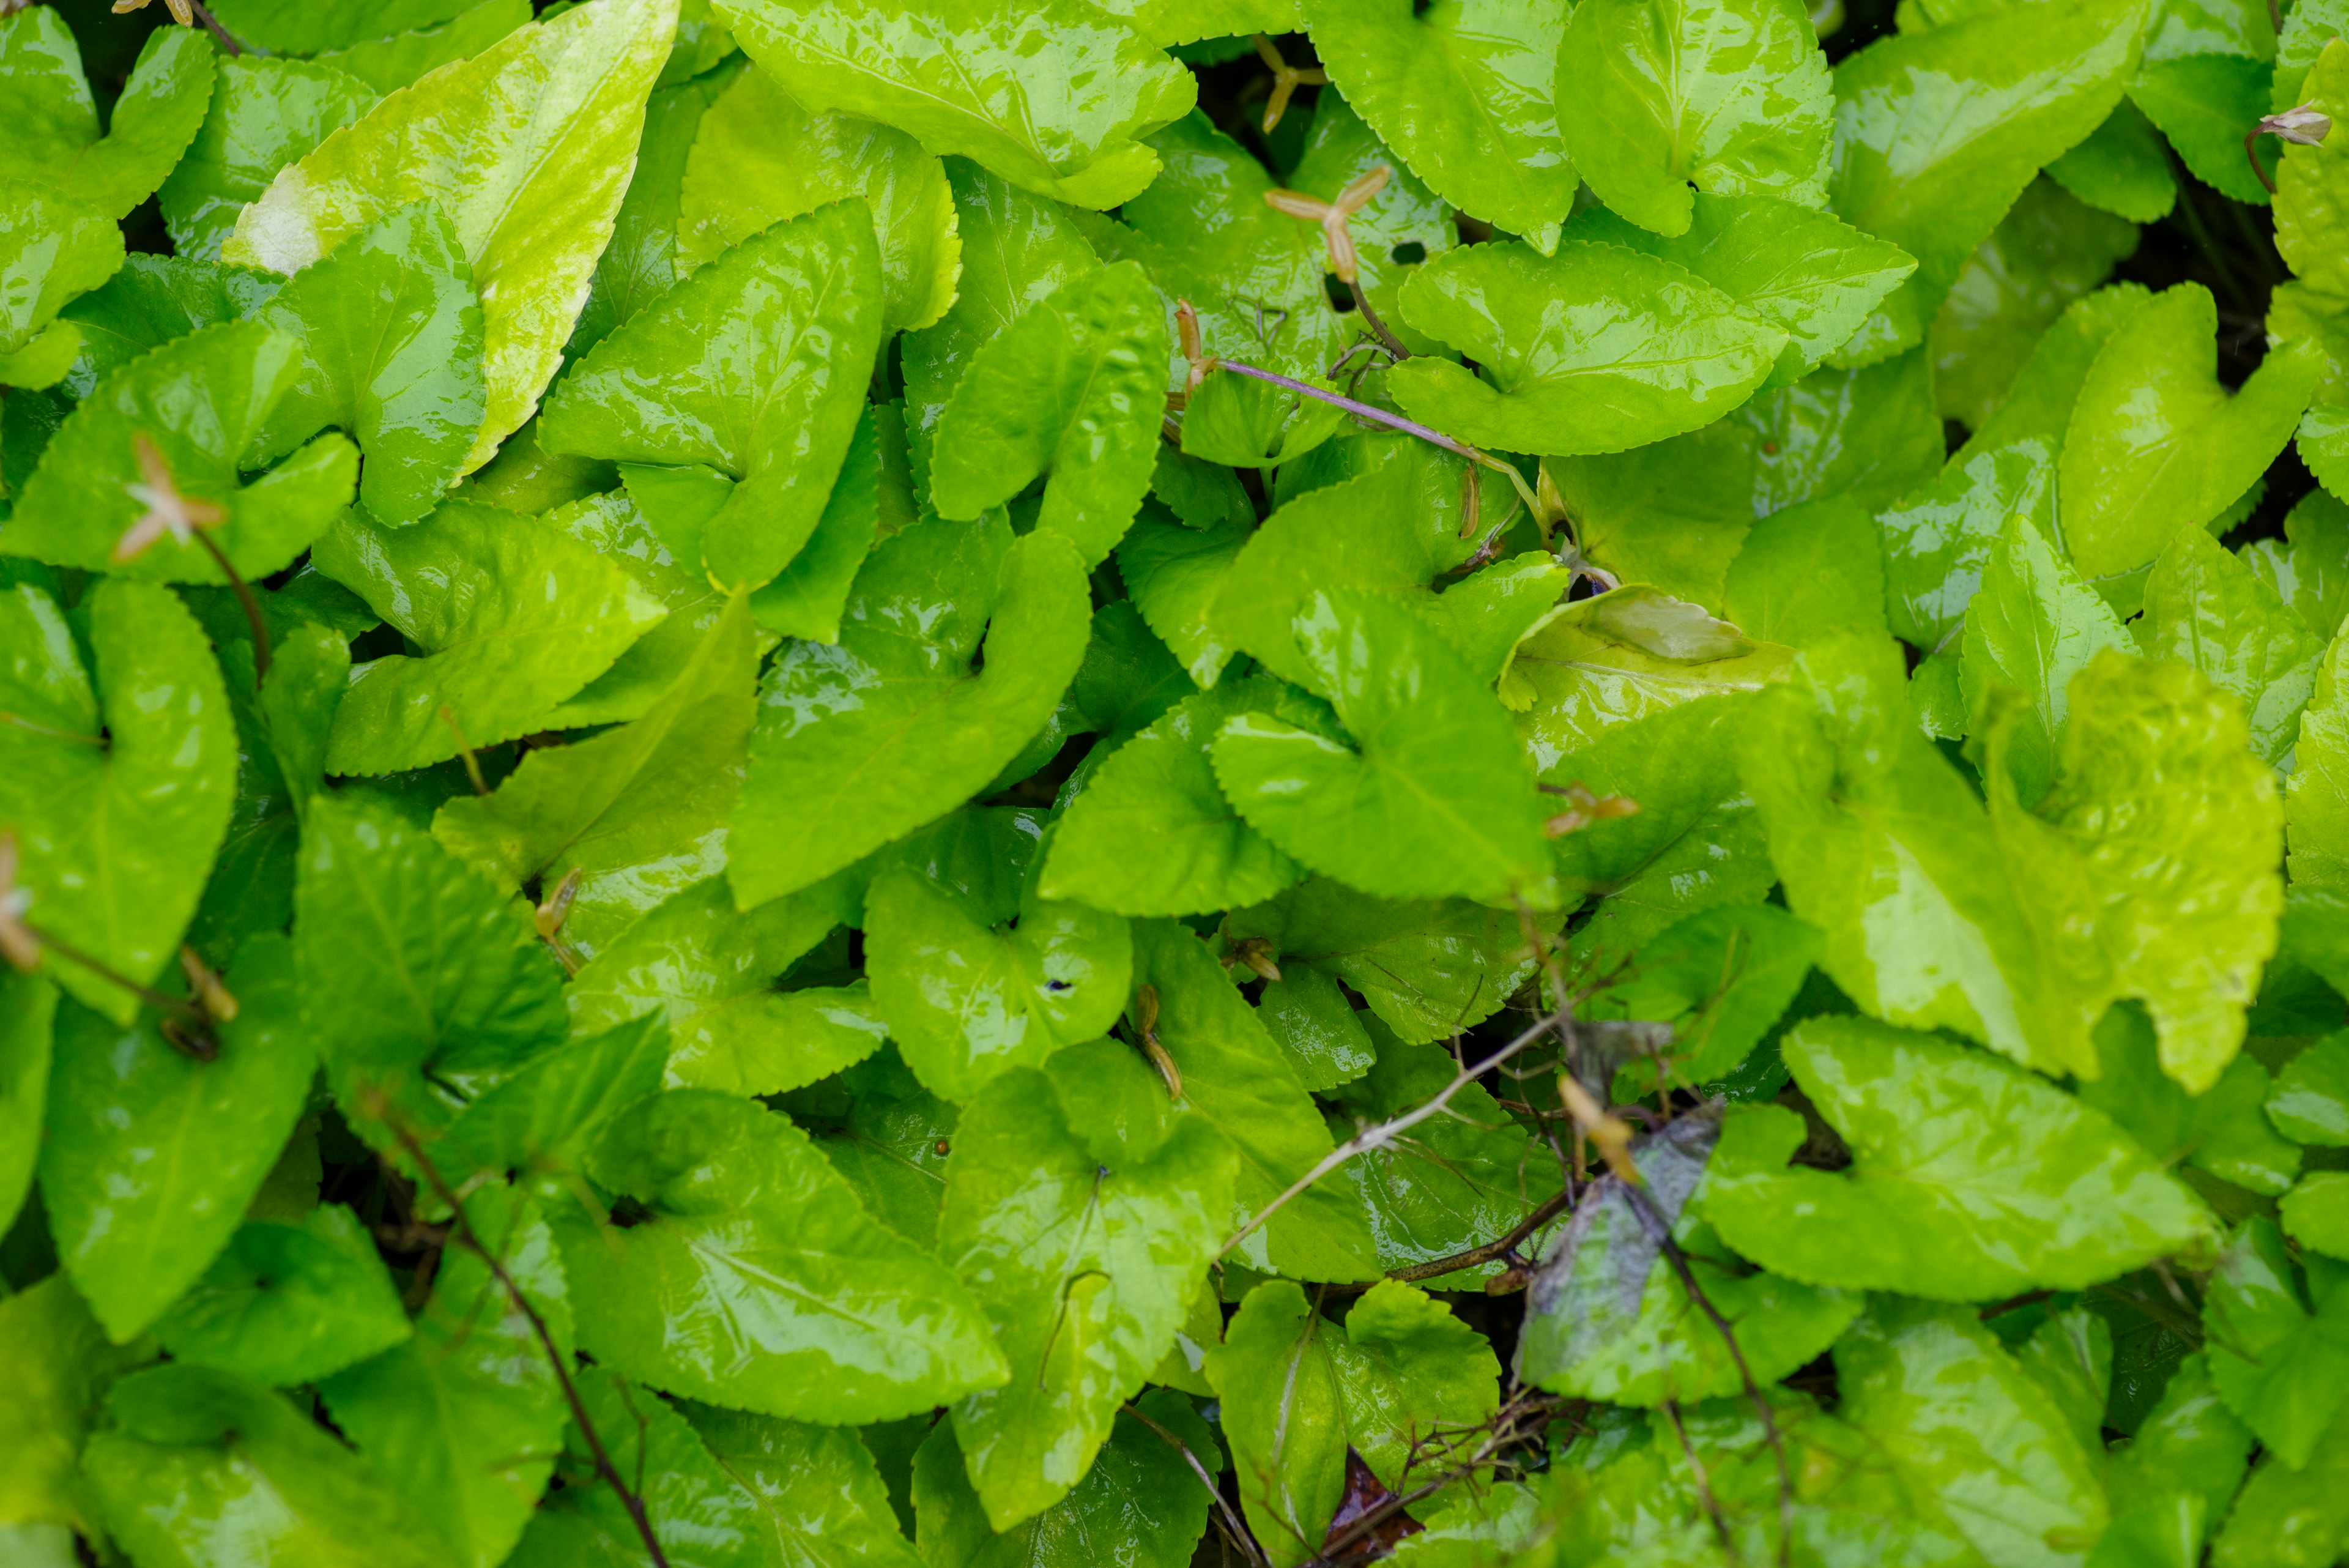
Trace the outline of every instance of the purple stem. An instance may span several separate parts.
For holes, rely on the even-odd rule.
[[[1288,377],[1237,361],[1218,358],[1211,362],[1215,367],[1269,382],[1338,407],[1360,417],[1420,438],[1475,462],[1485,463],[1484,454],[1444,434],[1400,416]]]

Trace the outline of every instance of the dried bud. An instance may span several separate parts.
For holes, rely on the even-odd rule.
[[[1318,67],[1296,67],[1289,65],[1268,37],[1260,34],[1254,37],[1255,47],[1260,57],[1273,73],[1273,82],[1262,129],[1268,135],[1277,128],[1297,88],[1301,85],[1327,85],[1326,72]]]
[[[183,26],[193,26],[194,20],[191,0],[166,0],[167,7],[177,24]],[[150,0],[115,0],[111,9],[114,15],[122,15],[144,9]]]
[[[31,892],[16,885],[18,859],[17,843],[13,830],[0,830],[0,956],[19,971],[31,972],[40,966],[42,952],[40,941],[25,919],[32,903]]]
[[[212,1020],[222,1023],[234,1021],[240,1011],[238,1001],[226,988],[218,974],[209,969],[192,948],[182,945],[181,961],[188,981],[190,995]]]
[[[2264,117],[2259,123],[2260,132],[2272,134],[2288,142],[2304,146],[2317,146],[2324,141],[2333,125],[2328,116],[2315,109],[2313,104],[2303,104],[2280,113]]]
[[[133,437],[134,452],[144,482],[125,485],[126,492],[147,510],[121,536],[111,551],[110,558],[117,566],[129,562],[168,535],[182,546],[193,541],[195,529],[216,527],[226,519],[222,508],[212,503],[181,495],[160,450],[143,431]]]
[[[1237,944],[1231,955],[1265,981],[1277,981],[1281,979],[1281,972],[1270,955],[1270,945],[1264,938],[1248,938]]]
[[[1640,809],[1637,801],[1619,795],[1597,797],[1578,781],[1568,786],[1542,785],[1546,793],[1562,795],[1573,803],[1570,808],[1548,819],[1545,829],[1549,837],[1557,837],[1579,830],[1598,821],[1628,817]]]

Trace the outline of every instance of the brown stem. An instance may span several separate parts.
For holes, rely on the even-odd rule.
[[[2278,194],[2278,188],[2256,155],[2256,140],[2262,131],[2256,128],[2242,139],[2246,155],[2255,174],[2271,196]]]
[[[242,607],[253,636],[257,685],[264,679],[270,666],[271,649],[265,618],[261,607],[247,582],[235,569],[219,545],[203,528],[190,530],[206,550],[227,578]]]
[[[597,1475],[618,1495],[656,1568],[669,1568],[639,1493],[631,1490],[621,1479],[589,1416],[562,1354],[544,1320],[499,1258],[480,1240],[455,1193],[407,1126],[387,1117],[387,1126],[439,1200],[453,1211],[452,1232],[460,1243],[481,1260],[529,1322],[562,1388],[574,1420],[587,1445]]]
[[[191,0],[191,9],[196,18],[221,44],[230,56],[238,57],[250,53],[258,56],[266,52],[257,48],[244,46],[221,25],[201,0]]]
[[[105,748],[108,743],[105,735],[67,731],[36,723],[11,711],[0,711],[0,723],[45,737],[80,742]]]
[[[1410,352],[1394,334],[1388,328],[1372,306],[1367,286],[1358,282],[1350,284],[1350,290],[1359,311],[1383,347],[1389,350],[1398,361],[1410,358]]]
[[[1376,407],[1320,389],[1300,380],[1232,359],[1217,358],[1209,362],[1211,368],[1221,369],[1280,386],[1341,409],[1356,416],[1423,439],[1471,462],[1490,466],[1495,462],[1476,449],[1433,430]]]
[[[44,947],[109,982],[127,992],[154,1011],[200,1024],[210,1024],[209,1014],[191,1001],[163,993],[135,981],[91,956],[25,921],[24,928]]]

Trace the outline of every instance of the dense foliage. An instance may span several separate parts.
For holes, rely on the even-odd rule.
[[[1087,1568],[1785,1563],[1968,1568],[2323,1568],[2349,1550],[2349,3],[2255,0],[1919,0],[1805,14],[1795,0],[183,0],[129,16],[0,3],[0,1560],[11,1564]]]

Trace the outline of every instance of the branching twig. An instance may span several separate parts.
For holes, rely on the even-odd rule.
[[[1387,1277],[1402,1282],[1415,1282],[1472,1268],[1502,1258],[1537,1231],[1570,1210],[1571,1196],[1563,1190],[1537,1208],[1504,1235],[1492,1241],[1450,1256],[1407,1266],[1392,1272]]]
[[[530,1324],[562,1388],[574,1420],[588,1448],[596,1473],[619,1497],[656,1568],[669,1568],[640,1495],[623,1481],[589,1416],[563,1355],[543,1318],[504,1264],[474,1231],[460,1201],[411,1130],[389,1115],[378,1090],[369,1112],[384,1121],[401,1148],[439,1199],[453,1212],[452,1233],[458,1242],[481,1260]]]

